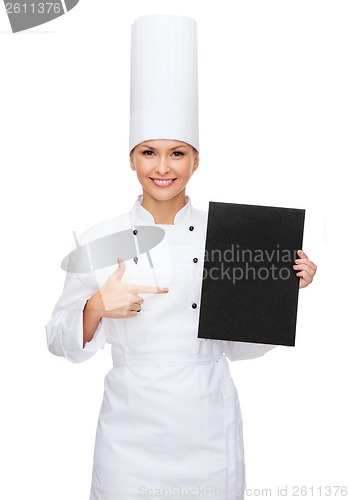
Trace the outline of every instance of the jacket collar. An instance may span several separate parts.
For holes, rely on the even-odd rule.
[[[148,224],[155,224],[154,216],[146,209],[141,205],[143,198],[143,194],[137,196],[137,198],[130,213],[132,220],[136,220],[138,222]],[[187,222],[192,219],[193,212],[193,208],[191,202],[191,198],[187,195],[185,195],[186,200],[186,204],[176,213],[174,220],[174,225],[166,224],[166,226],[172,226]],[[156,225],[161,226],[165,224],[156,224]]]

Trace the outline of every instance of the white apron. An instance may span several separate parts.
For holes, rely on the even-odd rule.
[[[105,391],[97,426],[91,486],[90,500],[107,500],[164,499],[213,498],[223,500],[242,500],[245,486],[245,477],[242,423],[239,401],[226,356],[231,360],[252,358],[262,355],[275,346],[204,339],[197,338],[207,217],[206,212],[193,208],[187,195],[187,203],[176,215],[173,225],[157,225],[165,230],[165,239],[151,251],[152,269],[145,254],[138,256],[138,262],[128,260],[122,282],[166,286],[170,289],[167,294],[141,294],[145,300],[137,317],[114,320],[103,318],[92,340],[82,348],[82,311],[87,300],[116,268],[116,266],[98,271],[93,275],[68,275],[63,292],[46,327],[48,346],[51,352],[75,362],[85,361],[107,342],[111,344],[113,366],[105,378]],[[81,244],[107,234],[139,225],[154,225],[154,220],[151,214],[141,206],[142,195],[139,195],[130,213],[94,226],[84,233]]]

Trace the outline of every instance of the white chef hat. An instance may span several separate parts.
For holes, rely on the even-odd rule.
[[[135,20],[132,25],[131,42],[131,74],[129,151],[144,140],[166,139],[183,141],[191,145],[199,151],[198,100],[197,28],[196,21],[192,18],[175,15],[146,15]]]

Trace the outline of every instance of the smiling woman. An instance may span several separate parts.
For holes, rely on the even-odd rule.
[[[131,169],[135,171],[143,192],[138,196],[129,212],[89,228],[80,238],[80,245],[86,245],[107,235],[128,230],[134,236],[135,256],[126,262],[118,259],[118,266],[80,274],[68,273],[63,292],[46,327],[48,346],[51,352],[74,362],[86,361],[107,343],[111,344],[113,366],[106,376],[104,396],[98,420],[94,453],[90,500],[135,500],[146,493],[147,498],[165,499],[172,492],[176,498],[213,498],[223,500],[242,500],[244,496],[245,476],[242,422],[239,400],[227,360],[249,359],[263,355],[276,346],[198,338],[198,330],[207,222],[207,212],[194,208],[185,188],[199,165],[197,62],[196,22],[190,17],[155,15],[139,18],[132,26],[131,105],[129,159]],[[162,241],[144,247],[138,235],[157,225],[164,234]],[[311,279],[314,271],[308,261],[296,267]],[[152,60],[162,61],[158,72],[153,70]]]
[[[143,195],[142,206],[152,213],[157,224],[173,224],[174,215],[186,204],[185,195],[185,188],[191,177],[198,167],[199,163],[199,155],[196,149],[192,146],[186,143],[174,140],[163,140],[145,141],[135,147],[130,154],[130,163],[132,170],[136,171],[138,179],[143,189]]]

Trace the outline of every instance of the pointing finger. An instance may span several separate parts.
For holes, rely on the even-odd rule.
[[[143,293],[148,294],[146,293],[153,294],[162,293],[166,293],[169,291],[168,288],[153,286],[130,284],[129,286],[131,291],[136,294]]]

